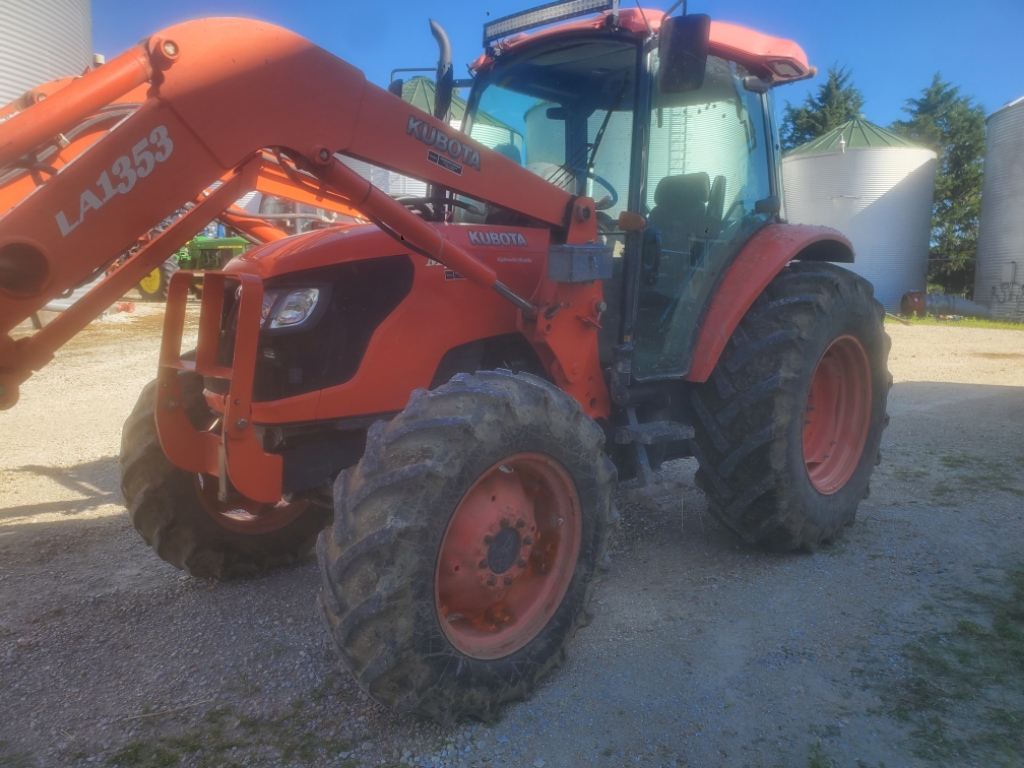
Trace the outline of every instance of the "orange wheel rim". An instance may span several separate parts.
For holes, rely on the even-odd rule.
[[[820,360],[813,375],[806,407],[803,434],[803,449],[807,473],[812,484],[821,494],[832,495],[846,485],[859,463],[867,437],[871,408],[870,364],[864,346],[854,336],[844,335],[833,341]]]
[[[579,554],[582,529],[581,505],[576,487],[565,468],[551,457],[540,453],[516,453],[493,465],[476,480],[455,509],[441,543],[435,571],[435,603],[439,621],[447,638],[460,652],[477,659],[498,659],[522,648],[542,631],[561,603],[574,574]]]
[[[215,476],[204,474],[196,474],[195,479],[196,489],[202,506],[207,513],[222,527],[235,532],[247,534],[261,534],[280,529],[298,518],[310,506],[308,501],[285,502],[283,500],[275,504],[257,502],[243,497],[237,496],[226,502],[221,502],[218,497],[219,479]]]

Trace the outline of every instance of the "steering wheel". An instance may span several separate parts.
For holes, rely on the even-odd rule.
[[[585,176],[598,183],[610,193],[610,200],[603,204],[598,204],[595,206],[597,210],[603,210],[614,207],[618,201],[618,194],[615,188],[606,180],[600,176],[590,171],[586,171]]]
[[[616,233],[618,229],[617,221],[608,214],[600,210],[596,212],[596,223],[599,234],[608,235]]]

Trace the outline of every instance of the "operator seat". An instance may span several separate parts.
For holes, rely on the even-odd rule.
[[[706,208],[710,195],[710,179],[706,172],[663,177],[659,182],[654,195],[655,205],[648,218],[649,223],[660,230],[662,239],[663,267],[667,269],[689,268],[699,256],[692,247],[693,240],[706,238]]]

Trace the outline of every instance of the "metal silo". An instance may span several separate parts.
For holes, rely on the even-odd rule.
[[[93,62],[90,0],[0,0],[0,105],[7,104],[27,91],[45,82],[61,77],[78,75]]]
[[[1024,96],[993,113],[987,120],[987,140],[974,294],[975,301],[988,305],[994,318],[1024,319]]]
[[[788,153],[782,162],[786,216],[791,223],[826,225],[843,232],[853,243],[856,260],[849,268],[873,283],[876,297],[888,311],[898,311],[900,298],[905,291],[925,291],[932,215],[936,154],[863,120],[856,119]]]

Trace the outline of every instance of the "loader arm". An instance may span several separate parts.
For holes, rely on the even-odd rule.
[[[593,201],[576,198],[366,80],[362,72],[301,37],[275,26],[250,20],[221,18],[190,22],[167,29],[0,124],[0,168],[16,163],[35,147],[148,81],[148,98],[134,112],[0,217],[0,388],[0,408],[16,401],[18,385],[49,360],[58,344],[34,337],[15,344],[8,335],[11,329],[69,287],[74,286],[184,204],[199,200],[188,221],[198,229],[228,207],[222,195],[201,196],[218,179],[242,194],[259,185],[265,148],[281,151],[321,179],[305,190],[315,198],[339,197],[415,251],[440,261],[483,287],[492,288],[525,309],[531,306],[499,283],[494,272],[332,157],[339,152],[486,201],[564,230],[568,242],[586,242],[596,236]],[[122,282],[158,264],[193,234],[178,226],[136,254],[132,270],[120,269]]]
[[[45,136],[44,140],[5,166],[0,164],[0,216],[7,212],[50,176],[87,150],[102,136],[147,100],[148,82],[132,89],[112,102],[99,107],[71,127],[53,136]],[[309,204],[354,218],[359,215],[337,195],[318,196],[295,184],[269,153],[264,155],[265,162],[256,185],[259,192]],[[251,238],[263,243],[279,239],[287,235],[258,216],[237,210],[225,212],[219,219]],[[47,82],[32,89],[0,109],[0,124],[33,105],[43,101],[79,79],[67,77]]]

